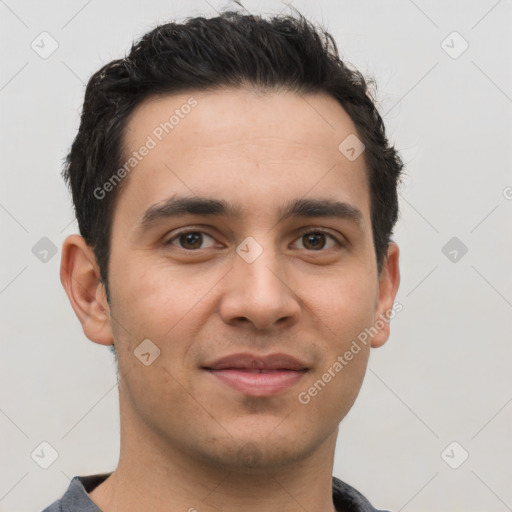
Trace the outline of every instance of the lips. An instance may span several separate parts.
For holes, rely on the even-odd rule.
[[[203,368],[223,384],[244,394],[255,396],[264,396],[277,394],[289,388],[298,382],[308,370],[305,364],[289,355],[283,354],[273,354],[265,356],[259,356],[251,354],[234,354],[206,364]]]
[[[260,356],[245,353],[241,354],[234,354],[217,360],[211,363],[204,365],[204,368],[212,370],[236,369],[245,370],[295,370],[293,371],[307,370],[307,366],[291,356],[284,354],[272,354],[265,356]]]

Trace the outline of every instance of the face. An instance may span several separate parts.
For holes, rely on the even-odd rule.
[[[291,92],[260,93],[244,89],[190,93],[154,98],[140,105],[129,121],[125,138],[128,159],[134,150],[145,154],[128,174],[113,217],[109,274],[111,333],[115,342],[121,376],[120,391],[123,421],[168,448],[174,447],[202,461],[229,468],[276,468],[308,456],[336,434],[338,425],[355,401],[364,376],[370,348],[385,343],[389,333],[387,323],[369,342],[356,340],[391,308],[398,284],[397,247],[390,247],[390,261],[378,276],[372,237],[369,191],[364,156],[350,160],[339,149],[340,142],[357,131],[348,115],[332,97],[321,94],[301,96]],[[164,124],[175,113],[171,128]]]

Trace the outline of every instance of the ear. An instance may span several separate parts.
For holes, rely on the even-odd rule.
[[[378,332],[373,337],[371,343],[371,347],[376,348],[381,346],[388,340],[390,333],[390,319],[394,317],[403,307],[399,304],[394,305],[394,301],[398,290],[400,281],[399,260],[399,248],[397,244],[391,242],[388,247],[387,256],[384,261],[382,269],[379,278],[379,293],[377,298],[374,321],[374,325]]]
[[[105,289],[100,280],[99,270],[93,250],[88,246],[83,237],[76,235],[71,235],[65,239],[62,249],[60,276],[61,282],[67,294],[72,307],[81,323],[84,332],[88,339],[94,342],[105,345],[113,345],[113,338],[110,323],[110,312],[106,297]]]

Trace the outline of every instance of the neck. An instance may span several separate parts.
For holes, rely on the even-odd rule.
[[[332,472],[337,430],[332,433],[314,452],[285,466],[270,469],[256,466],[249,468],[221,468],[208,464],[148,432],[146,427],[137,426],[131,421],[129,427],[121,421],[121,454],[117,468],[107,480],[90,493],[90,497],[103,512],[151,510],[157,512],[180,510],[191,512],[231,512],[243,510],[247,512],[264,510],[268,512],[335,512],[332,497]]]

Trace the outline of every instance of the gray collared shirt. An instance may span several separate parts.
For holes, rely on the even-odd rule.
[[[47,507],[41,512],[102,512],[90,498],[88,494],[96,487],[106,480],[111,473],[104,473],[87,476],[75,476],[71,481],[68,488],[62,497]],[[363,495],[355,489],[337,478],[333,476],[333,502],[338,512],[387,512],[375,509]]]

